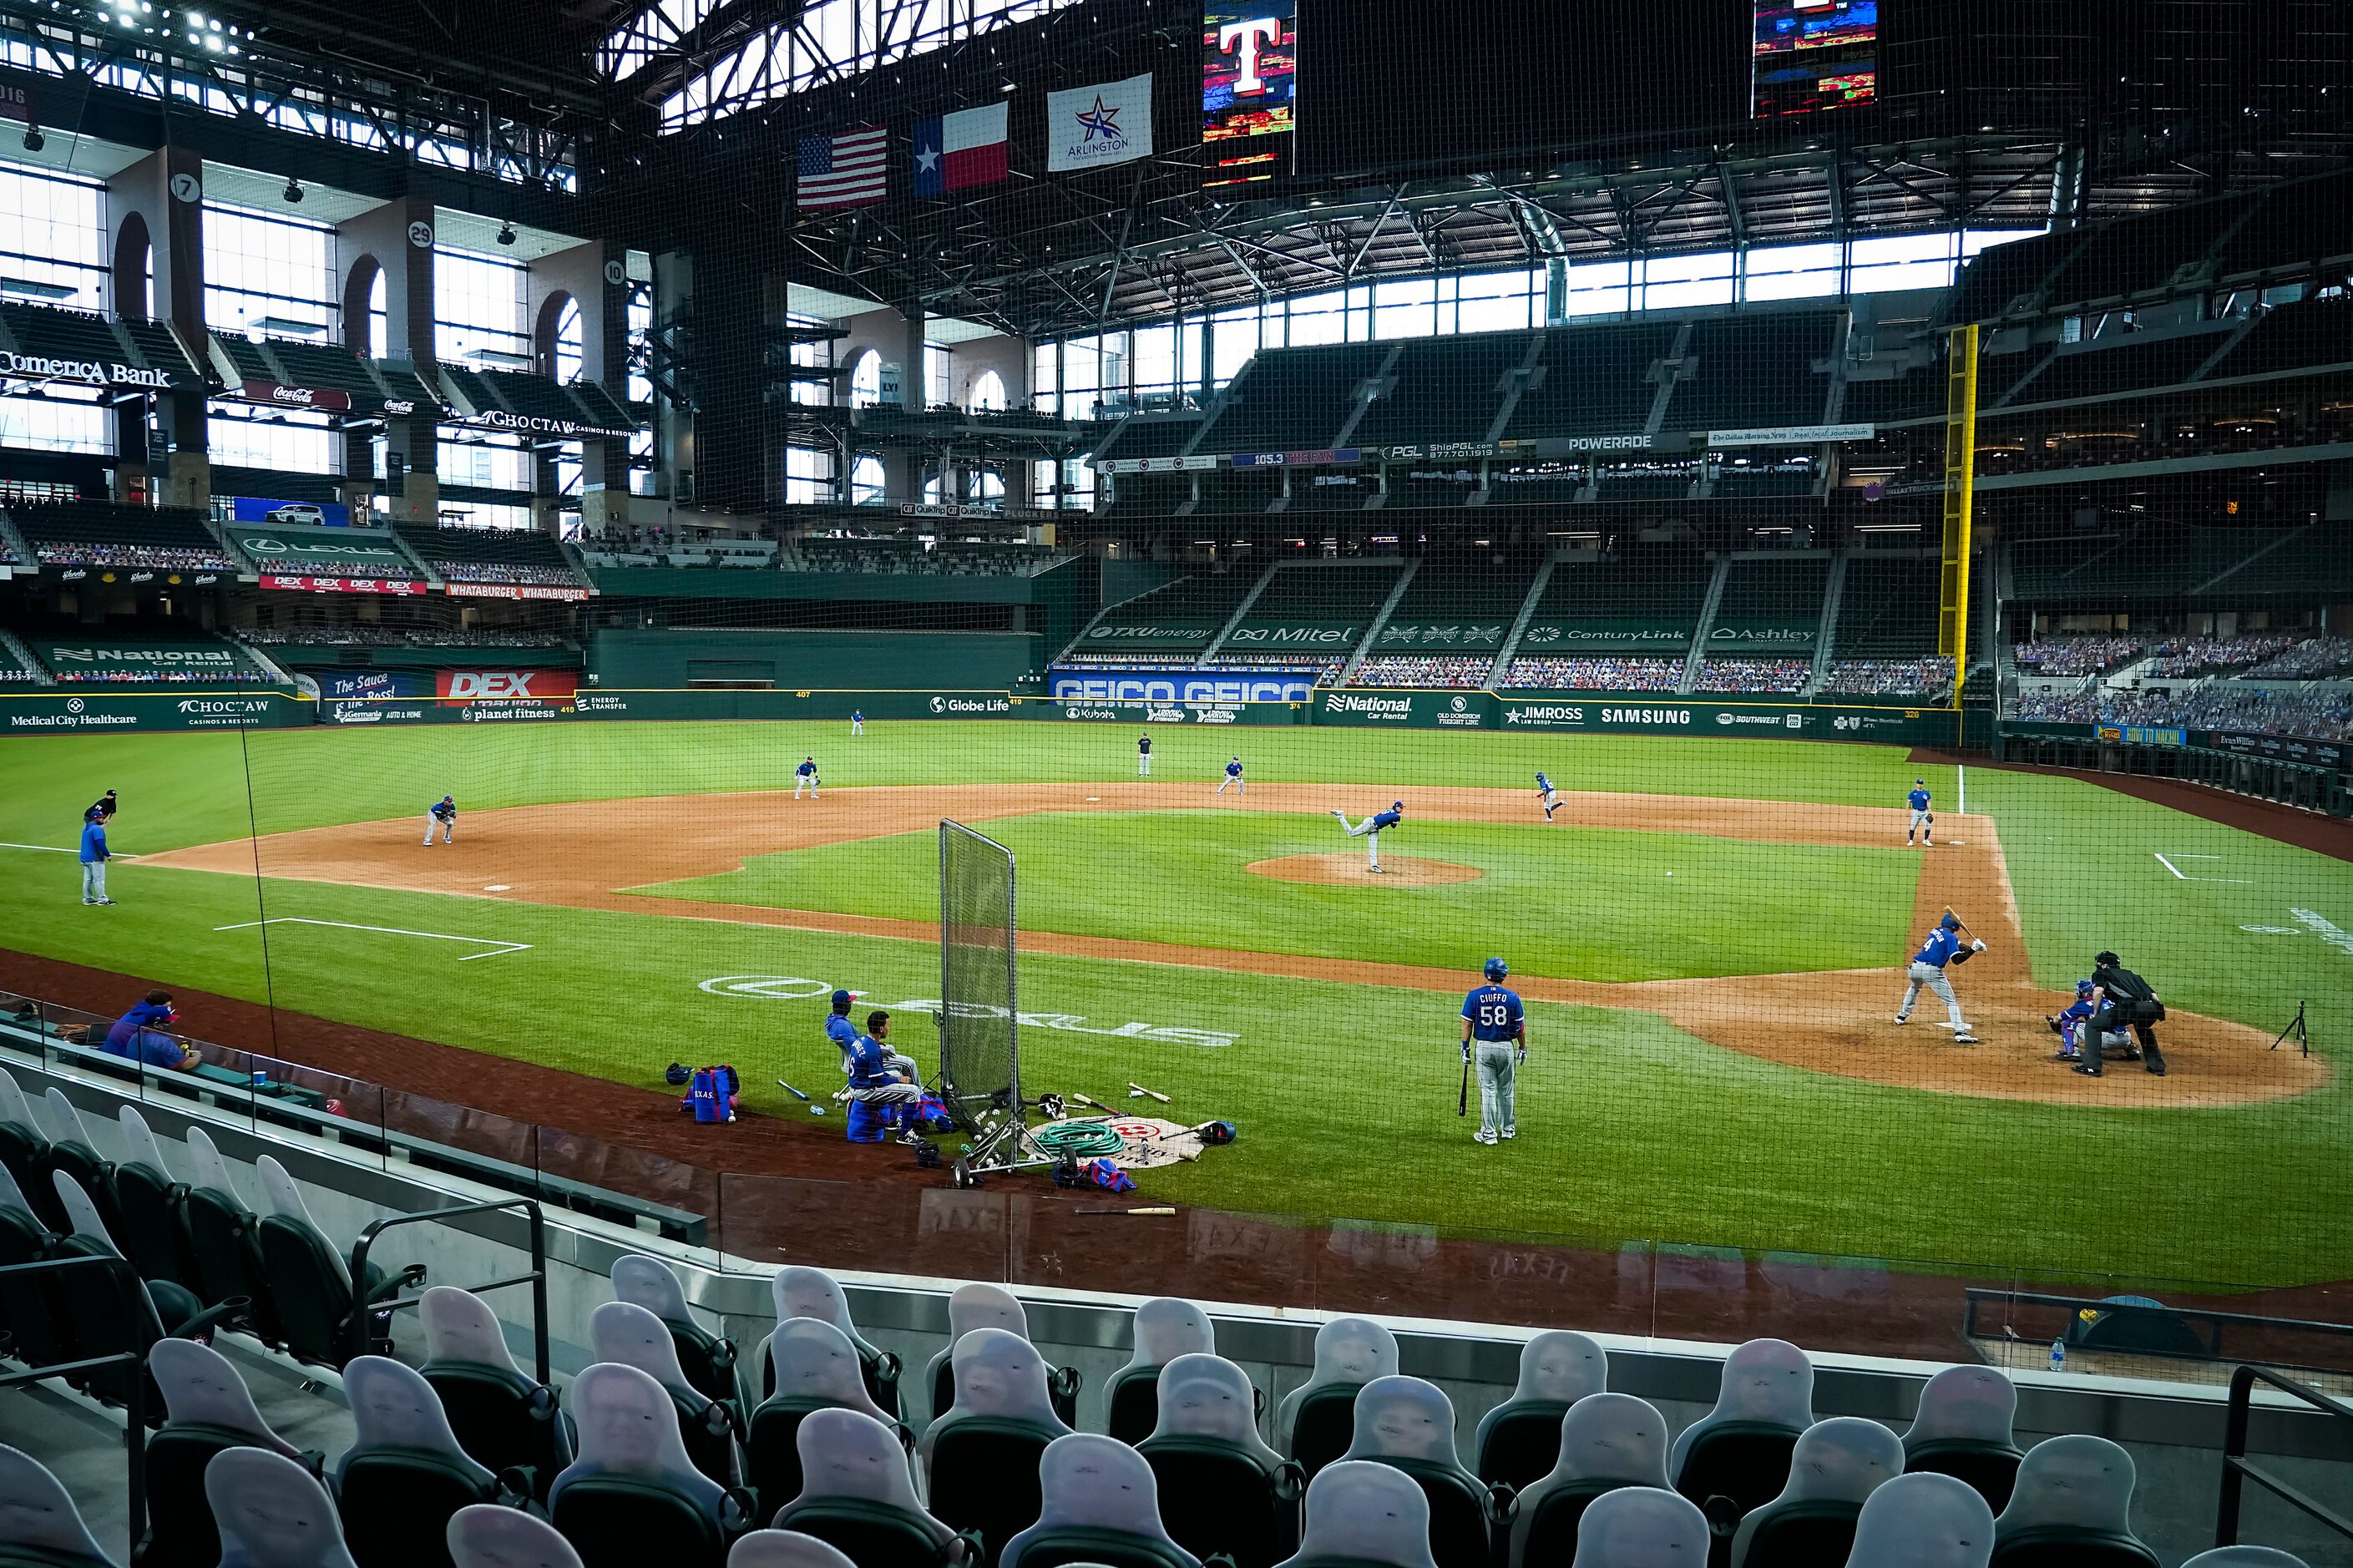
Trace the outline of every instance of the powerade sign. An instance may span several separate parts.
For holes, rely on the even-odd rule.
[[[1049,672],[1049,693],[1057,700],[1092,703],[1137,703],[1170,705],[1306,701],[1314,693],[1318,672],[1311,670],[1272,670],[1192,672],[1107,669],[1085,667],[1057,667]]]

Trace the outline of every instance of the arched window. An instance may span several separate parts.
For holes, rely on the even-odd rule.
[[[881,458],[869,454],[856,458],[851,469],[849,500],[853,505],[878,502],[883,499],[886,486],[885,467]],[[868,359],[875,357],[870,353]]]
[[[881,402],[881,361],[877,351],[869,349],[860,353],[852,362],[849,401],[852,407],[871,407]]]
[[[968,407],[971,411],[1002,411],[1008,406],[1007,389],[1001,375],[992,368],[982,372],[975,378],[970,390]]]

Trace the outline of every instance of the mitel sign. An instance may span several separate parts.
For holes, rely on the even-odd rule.
[[[47,381],[62,380],[100,386],[130,386],[159,391],[170,390],[169,375],[164,370],[131,366],[113,362],[80,360],[0,352],[0,377]]]

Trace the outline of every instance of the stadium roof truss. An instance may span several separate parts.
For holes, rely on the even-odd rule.
[[[1220,203],[1200,191],[1193,148],[1139,163],[1127,178],[1094,182],[1029,180],[961,196],[951,212],[910,214],[902,207],[805,217],[788,226],[805,275],[833,275],[874,299],[921,301],[928,312],[980,320],[1017,334],[1045,336],[1241,305],[1260,299],[1435,273],[1504,269],[1958,229],[2042,229],[2069,212],[2084,222],[2126,216],[2335,164],[2338,149],[2239,151],[2213,160],[2158,159],[2085,183],[2079,149],[2060,134],[1978,134],[1870,147],[1819,146],[1767,156],[1570,165],[1493,175],[1450,176]]]

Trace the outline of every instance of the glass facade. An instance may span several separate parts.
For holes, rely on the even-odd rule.
[[[0,298],[91,311],[105,310],[109,300],[103,186],[97,182],[27,165],[0,163]],[[103,454],[114,449],[114,421],[100,392],[58,384],[0,395],[0,445],[44,450]]]

